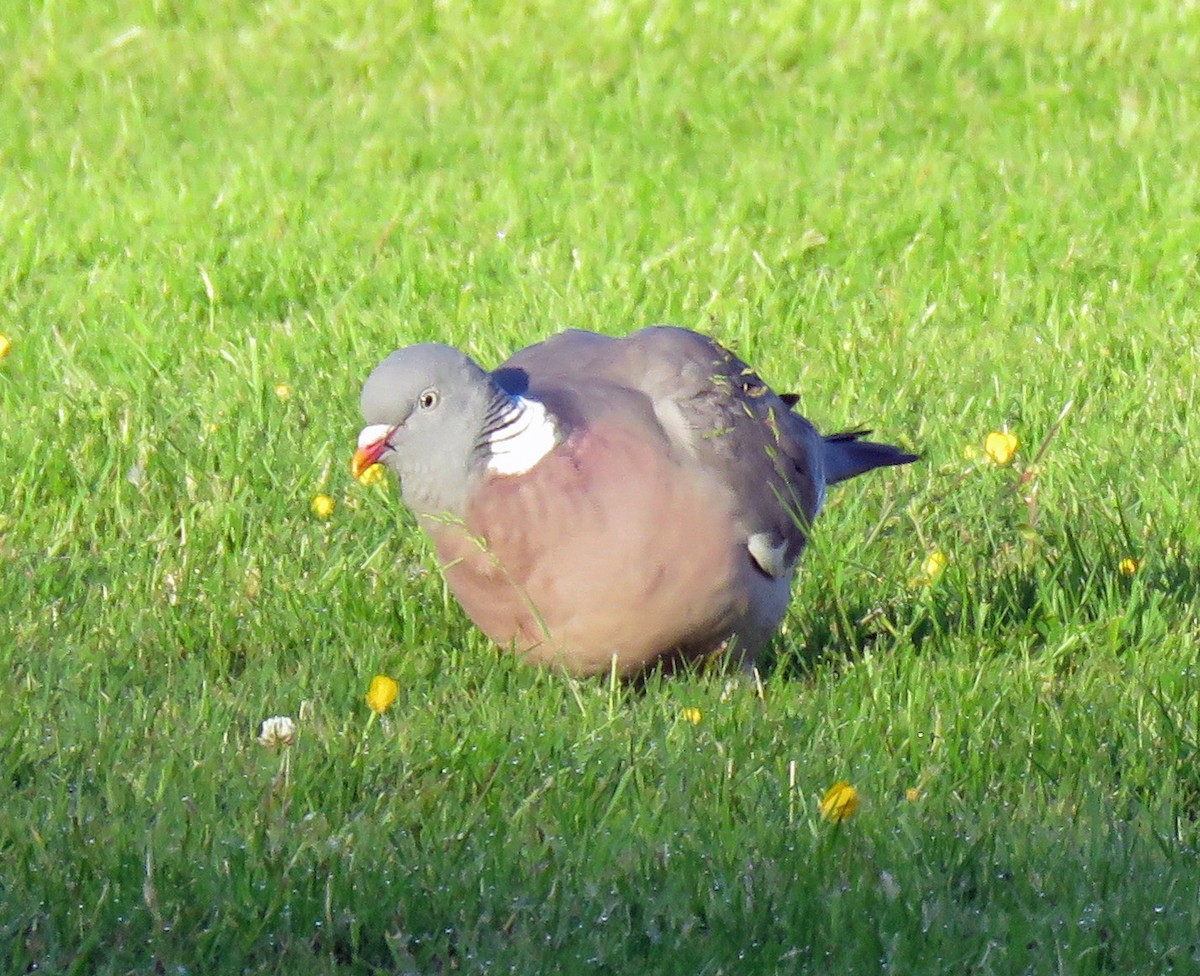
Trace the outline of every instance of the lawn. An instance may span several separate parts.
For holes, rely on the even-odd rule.
[[[1200,972],[1200,510],[1194,476],[1200,465],[1200,12],[1180,2],[946,3],[520,2],[45,0],[0,12],[0,233],[0,511],[0,971],[91,974],[550,973],[1135,974]],[[825,431],[861,426],[924,456],[917,466],[876,472],[832,492],[758,689],[711,674],[653,677],[637,688],[528,669],[488,645],[450,598],[391,481],[364,486],[349,476],[362,379],[395,346],[436,337],[493,364],[514,349],[570,325],[620,334],[656,321],[700,328],[739,352]],[[855,814],[837,823],[821,817],[821,797],[838,780],[858,791]],[[281,714],[297,724],[293,744],[260,745],[261,721]],[[376,674],[398,682],[397,701],[378,715],[364,697]],[[1016,435],[1016,455],[1000,465],[982,450],[989,432]]]

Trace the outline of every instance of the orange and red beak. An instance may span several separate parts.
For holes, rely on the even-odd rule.
[[[351,473],[357,479],[374,464],[378,462],[381,456],[391,449],[389,439],[398,426],[380,425],[371,425],[361,431],[358,440],[358,447],[351,460]]]

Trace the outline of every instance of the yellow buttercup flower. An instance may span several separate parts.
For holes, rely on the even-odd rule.
[[[0,334],[0,360],[4,360],[10,354],[12,347],[12,340],[6,335]]]
[[[291,397],[292,393],[291,387],[285,383],[281,383],[275,386],[274,391],[275,395],[281,400],[285,400]]]
[[[984,451],[988,458],[998,465],[1007,465],[1011,463],[1020,446],[1020,442],[1017,436],[1008,432],[994,432],[987,434],[984,445]]]
[[[926,579],[931,582],[939,578],[945,570],[948,564],[948,557],[944,552],[938,551],[934,551],[928,555],[922,563],[921,572]]]
[[[377,675],[373,677],[365,697],[368,704],[375,713],[382,714],[394,703],[398,693],[398,683],[393,679],[384,675]]]
[[[911,803],[919,800],[922,795],[921,789],[917,787],[908,787],[905,792],[905,797],[906,801]]]
[[[1141,560],[1133,557],[1124,557],[1118,565],[1120,573],[1127,576],[1132,576],[1141,568]]]
[[[373,463],[357,475],[357,479],[363,486],[371,486],[380,482],[383,478],[386,470],[384,465],[379,463]]]
[[[823,818],[833,823],[841,823],[849,819],[857,809],[858,801],[858,794],[856,789],[846,781],[838,781],[826,791],[820,805],[820,811]]]
[[[688,722],[695,725],[701,724],[702,718],[702,711],[696,707],[687,707],[682,710],[682,717]]]
[[[333,513],[335,506],[334,500],[329,496],[325,494],[318,494],[313,497],[311,504],[312,511],[319,517],[323,519],[329,518]]]

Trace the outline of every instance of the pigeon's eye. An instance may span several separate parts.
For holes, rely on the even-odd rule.
[[[435,389],[431,388],[422,392],[418,399],[419,407],[423,410],[430,410],[437,406],[439,399],[438,393]]]

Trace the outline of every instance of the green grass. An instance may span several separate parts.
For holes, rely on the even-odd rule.
[[[6,5],[0,27],[0,329],[14,344],[0,368],[0,797],[0,971],[16,973],[651,973],[1189,974],[1200,971],[1199,453],[1200,17],[1190,4],[860,2],[844,4],[207,2],[61,2]],[[496,655],[449,598],[391,485],[366,489],[348,478],[361,379],[394,346],[437,336],[489,362],[566,325],[621,333],[657,320],[698,327],[735,347],[825,430],[864,424],[925,455],[921,465],[876,474],[836,491],[811,549],[761,697],[712,677],[653,678],[639,691],[530,671]],[[1012,468],[965,459],[989,431],[1009,428],[1023,444]],[[841,778],[861,793],[857,814],[836,827],[818,816],[822,792]],[[280,755],[256,743],[259,722],[274,713],[297,718],[298,742]],[[362,698],[375,672],[400,681],[400,700],[376,720]],[[932,585],[919,579],[932,551],[951,559]],[[317,491],[339,502],[327,522],[309,511]]]

